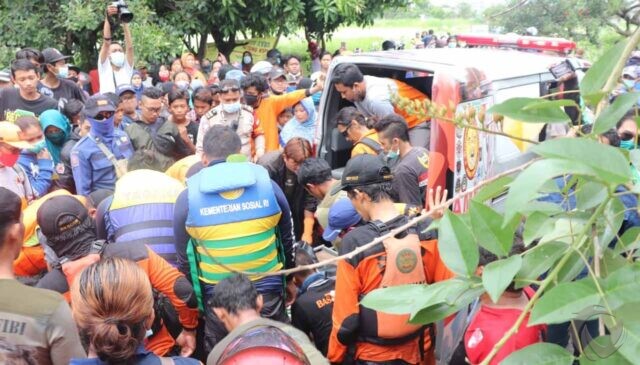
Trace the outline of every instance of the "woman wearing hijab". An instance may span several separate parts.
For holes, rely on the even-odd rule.
[[[132,75],[131,82],[131,84],[133,88],[136,95],[136,99],[140,102],[144,88],[142,77],[139,71],[134,71]]]
[[[62,113],[54,109],[44,111],[41,115],[39,119],[45,138],[46,145],[54,163],[54,169],[55,173],[53,179],[55,186],[73,192],[75,191],[75,185],[71,169],[66,166],[61,156],[63,147],[70,138],[72,134],[70,121]]]
[[[285,124],[280,134],[281,139],[281,143],[285,144],[294,137],[300,137],[306,139],[313,146],[316,127],[316,111],[312,100],[310,97],[302,100],[299,103],[295,104],[293,109],[294,117]]]
[[[196,79],[200,80],[203,84],[207,82],[206,77],[200,71],[196,69],[195,64],[195,57],[192,53],[186,52],[181,57],[181,62],[183,70],[188,73],[192,80]]]

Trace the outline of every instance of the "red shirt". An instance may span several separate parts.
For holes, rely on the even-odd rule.
[[[464,341],[467,357],[471,364],[480,364],[491,351],[495,345],[513,325],[522,312],[520,309],[498,308],[482,305],[467,329],[464,337]],[[526,316],[519,329],[505,344],[498,352],[491,361],[490,364],[499,364],[501,361],[512,353],[537,342],[542,342],[546,325],[536,325],[528,328],[529,315]]]

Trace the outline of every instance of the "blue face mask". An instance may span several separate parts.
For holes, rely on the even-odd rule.
[[[635,84],[635,80],[632,80],[624,79],[622,80],[625,87],[625,88],[629,89],[634,88]]]
[[[635,142],[631,139],[632,140],[620,141],[620,148],[628,150],[632,150],[636,147]]]
[[[46,148],[46,143],[44,139],[36,143],[31,147],[26,150],[31,153],[36,154],[40,153],[42,150]]]
[[[222,104],[222,108],[225,112],[230,113],[236,113],[240,110],[241,106],[240,102],[238,100],[238,102],[227,104]]]
[[[114,122],[114,118],[112,115],[110,118],[103,120],[99,121],[92,118],[87,118],[89,121],[91,126],[90,133],[95,137],[102,139],[105,143],[109,144],[113,140],[114,128],[115,130]]]

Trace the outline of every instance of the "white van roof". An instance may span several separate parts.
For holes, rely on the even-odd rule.
[[[335,63],[352,63],[360,65],[382,66],[380,67],[431,71],[435,73],[445,71],[462,80],[465,75],[465,68],[475,68],[483,72],[489,80],[499,80],[528,75],[549,73],[549,67],[564,60],[565,58],[554,55],[514,50],[508,50],[484,48],[437,48],[435,49],[424,49],[381,51],[342,56],[335,58]]]

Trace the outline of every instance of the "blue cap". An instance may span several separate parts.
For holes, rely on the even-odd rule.
[[[116,94],[119,96],[126,92],[131,92],[135,94],[135,90],[134,89],[131,85],[126,84],[124,85],[120,85],[117,89]]]
[[[323,234],[323,239],[330,242],[334,241],[342,231],[351,227],[359,223],[362,219],[361,217],[355,209],[349,198],[343,198],[336,201],[331,207],[328,214],[328,225]]]

